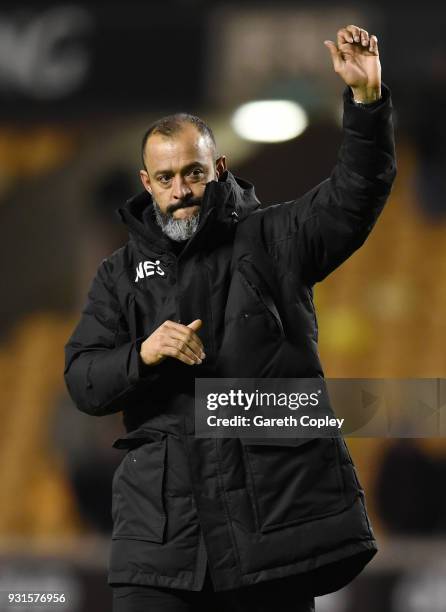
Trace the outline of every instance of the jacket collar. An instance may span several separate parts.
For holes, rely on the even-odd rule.
[[[218,181],[210,181],[206,186],[203,198],[199,227],[189,242],[195,241],[198,235],[207,241],[213,243],[217,238],[222,239],[236,224],[247,216],[253,211],[260,207],[260,203],[255,194],[254,186],[247,181],[235,176],[230,171],[225,171]],[[172,250],[170,242],[157,224],[152,214],[148,215],[149,223],[145,223],[142,214],[149,206],[153,211],[153,201],[151,196],[146,190],[125,201],[127,202],[116,210],[120,219],[128,227],[130,239],[135,240],[142,249],[158,253]]]

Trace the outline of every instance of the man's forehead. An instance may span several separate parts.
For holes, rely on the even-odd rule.
[[[158,133],[153,134],[148,138],[145,149],[145,156],[147,161],[157,164],[164,162],[171,162],[192,159],[203,160],[205,163],[213,153],[213,148],[210,140],[207,136],[202,134],[192,125],[186,125],[177,132],[169,136]]]

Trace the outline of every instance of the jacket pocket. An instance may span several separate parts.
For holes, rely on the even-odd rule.
[[[128,450],[115,472],[112,484],[112,510],[113,526],[112,539],[130,539],[143,540],[161,543],[164,538],[166,519],[164,504],[164,479],[167,441],[166,434],[154,430],[152,433],[146,432],[132,432],[127,436],[116,440],[113,446]]]
[[[346,502],[336,440],[332,438],[309,438],[270,440],[266,439],[258,440],[246,438],[241,440],[245,465],[247,489],[252,501],[257,530],[264,533],[291,525],[306,522],[338,513],[346,507]]]
[[[281,317],[267,284],[262,278],[255,267],[251,264],[247,264],[247,262],[242,260],[238,264],[238,270],[242,281],[256,301],[261,304],[264,309],[269,313],[278,329],[281,335],[284,336],[284,330]]]

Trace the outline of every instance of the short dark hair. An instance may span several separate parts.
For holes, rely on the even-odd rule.
[[[160,134],[169,137],[176,135],[183,127],[187,123],[195,126],[198,132],[210,140],[215,152],[216,150],[216,141],[212,129],[201,119],[194,115],[186,113],[175,113],[159,119],[151,124],[144,134],[142,139],[141,154],[142,163],[145,169],[145,163],[144,154],[148,138],[154,134]]]

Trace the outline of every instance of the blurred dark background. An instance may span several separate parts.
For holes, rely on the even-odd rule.
[[[110,482],[121,455],[110,444],[122,431],[121,414],[95,419],[76,411],[63,385],[63,347],[80,315],[88,287],[100,261],[128,240],[114,210],[139,190],[139,153],[141,136],[150,121],[174,111],[192,112],[209,122],[233,173],[253,182],[263,205],[296,198],[329,175],[341,140],[342,81],[334,74],[324,39],[336,40],[336,30],[353,22],[378,36],[383,80],[390,88],[395,109],[398,175],[386,208],[365,246],[315,290],[320,330],[320,350],[326,376],[345,378],[446,378],[446,223],[446,9],[440,3],[366,2],[205,2],[201,0],[166,0],[162,2],[87,2],[3,3],[0,8],[0,203],[2,299],[0,303],[0,473],[3,493],[0,508],[0,589],[68,591],[71,612],[111,607],[105,574],[110,532]],[[446,445],[443,437],[424,439],[348,438],[382,551],[354,583],[338,593],[318,599],[318,611],[446,612],[446,503],[445,499]],[[264,144],[241,140],[232,127],[231,116],[244,101],[284,98],[301,104],[308,116],[308,126],[299,137],[280,143]]]

